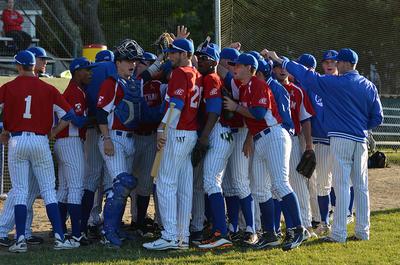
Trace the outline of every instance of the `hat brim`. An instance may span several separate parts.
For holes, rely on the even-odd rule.
[[[332,60],[337,61],[337,60],[336,56],[333,56],[331,57],[324,58],[320,61],[322,62],[328,60]]]
[[[163,50],[164,53],[182,52],[189,52],[191,51],[187,51],[179,47],[172,44],[169,47],[169,48]]]

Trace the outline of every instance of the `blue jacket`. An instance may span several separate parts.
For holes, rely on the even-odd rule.
[[[321,75],[304,67],[293,61],[285,60],[282,65],[291,74],[303,85],[321,97],[323,101],[324,107],[322,125],[323,129],[328,132],[328,137],[338,137],[348,139],[359,142],[365,142],[368,135],[368,130],[375,128],[381,124],[383,120],[383,115],[382,106],[375,85],[363,76],[359,75],[358,71],[350,71],[342,75],[337,76],[327,75]]]

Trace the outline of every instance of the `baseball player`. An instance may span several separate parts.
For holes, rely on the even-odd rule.
[[[55,235],[54,249],[71,249],[80,245],[64,238],[56,196],[55,185],[55,173],[47,136],[51,132],[52,137],[67,126],[74,114],[69,105],[60,94],[57,89],[37,78],[33,71],[35,56],[30,51],[21,51],[15,57],[16,65],[19,75],[16,79],[7,83],[0,88],[0,102],[4,115],[4,129],[10,132],[8,163],[12,184],[16,194],[14,204],[17,240],[9,249],[12,252],[27,252],[27,245],[25,239],[25,231],[27,212],[27,203],[29,179],[29,168],[31,164],[34,176],[38,182],[41,194],[45,202],[48,216],[52,224]],[[55,110],[61,120],[57,127],[51,130],[53,122],[53,112]]]
[[[98,96],[96,118],[101,134],[99,141],[99,148],[106,165],[106,167],[113,181],[112,190],[107,196],[104,208],[104,223],[103,227],[104,241],[108,247],[120,247],[122,244],[120,226],[126,203],[126,200],[130,193],[137,186],[137,179],[132,175],[132,171],[134,151],[133,129],[137,121],[135,118],[131,123],[124,119],[126,115],[130,117],[131,112],[130,108],[128,113],[124,112],[124,105],[126,101],[131,101],[134,93],[140,93],[141,87],[136,87],[136,83],[131,78],[135,69],[136,62],[142,58],[143,50],[135,41],[127,39],[123,41],[117,48],[115,52],[115,63],[118,75],[116,80],[115,77],[109,77],[102,83]]]
[[[251,152],[254,145],[254,161],[260,160],[264,163],[258,163],[263,169],[253,172],[255,178],[264,191],[263,198],[260,198],[260,208],[262,221],[265,229],[262,238],[265,244],[278,245],[279,241],[272,226],[267,224],[273,224],[274,214],[274,206],[272,198],[272,191],[278,195],[284,205],[290,213],[293,228],[288,228],[286,237],[282,246],[283,250],[289,250],[297,247],[304,241],[304,228],[301,224],[300,215],[300,211],[296,194],[293,191],[289,183],[289,157],[291,146],[290,138],[288,132],[280,126],[282,120],[278,112],[275,101],[267,84],[254,76],[258,66],[258,62],[252,55],[246,54],[241,54],[235,62],[235,79],[241,80],[240,93],[240,105],[226,96],[224,102],[225,108],[239,113],[244,117],[246,124],[249,129],[249,133],[243,146],[243,151],[248,157]],[[268,170],[271,180],[264,174]]]
[[[366,139],[368,130],[374,128],[382,123],[383,119],[382,106],[375,85],[356,71],[358,56],[352,49],[345,48],[340,50],[336,58],[339,76],[327,75],[322,76],[294,62],[280,59],[274,52],[269,52],[269,57],[283,65],[294,77],[321,97],[324,105],[324,120],[322,124],[327,132],[330,139],[330,147],[333,163],[332,167],[333,185],[337,194],[337,201],[331,234],[325,239],[330,242],[345,242],[347,238],[347,213],[350,197],[349,189],[351,180],[355,191],[356,215],[355,238],[359,240],[369,240],[370,216],[368,184],[368,170],[367,165],[368,153]]]
[[[91,77],[90,69],[94,66],[85,58],[81,57],[73,60],[70,65],[70,70],[72,78],[63,94],[64,98],[73,108],[75,112],[74,118],[68,126],[57,135],[54,147],[55,153],[58,163],[58,176],[59,184],[57,196],[63,227],[65,227],[67,212],[70,216],[72,229],[72,239],[82,245],[86,245],[89,243],[85,237],[81,235],[81,203],[83,190],[84,172],[84,157],[83,142],[85,138],[86,131],[84,127],[87,120],[86,99],[84,88],[90,81]],[[65,228],[64,233],[67,232]]]
[[[32,47],[28,49],[27,50],[31,52],[35,55],[36,61],[36,62],[34,70],[35,74],[40,77],[47,77],[47,78],[51,77],[50,75],[46,73],[46,68],[48,60],[52,60],[53,58],[48,56],[46,52],[42,47],[36,46],[37,47]]]
[[[202,82],[200,73],[192,66],[191,61],[194,51],[193,43],[185,38],[181,38],[173,41],[170,47],[164,52],[168,52],[168,57],[172,64],[173,70],[168,86],[166,97],[168,104],[174,102],[176,107],[168,110],[158,128],[157,145],[158,150],[164,147],[163,155],[160,166],[156,182],[157,188],[157,196],[162,224],[164,229],[160,238],[152,242],[143,244],[144,248],[152,250],[181,249],[188,249],[189,243],[189,235],[190,214],[192,205],[193,185],[193,169],[190,157],[192,150],[196,143],[198,125],[197,114],[201,98]],[[167,116],[171,115],[168,135],[164,137],[163,130],[165,129]]]
[[[249,172],[249,157],[246,157],[242,151],[242,147],[249,129],[244,127],[243,118],[236,113],[233,118],[227,122],[231,129],[233,136],[233,152],[229,158],[223,184],[224,195],[227,207],[229,236],[232,241],[236,241],[243,240],[244,243],[252,245],[256,243],[258,239],[255,228],[254,203],[253,198],[251,194]],[[234,99],[239,101],[239,91],[240,81],[233,78],[234,72],[234,66],[230,65],[233,61],[237,59],[239,55],[238,49],[234,48],[224,48],[221,52],[221,67],[218,68],[218,73],[224,80],[224,84],[227,90],[231,92]],[[246,225],[244,236],[239,233],[239,209],[241,209]],[[231,46],[236,46],[240,47],[240,43],[236,45],[232,44]]]
[[[311,126],[310,119],[314,114],[314,111],[304,90],[290,82],[287,71],[280,65],[275,62],[273,68],[274,74],[277,79],[285,88],[289,92],[291,103],[290,102],[291,111],[291,115],[295,130],[295,134],[291,136],[292,142],[292,147],[290,157],[290,171],[289,175],[290,182],[294,190],[298,196],[301,212],[302,225],[306,227],[310,235],[314,236],[312,229],[311,220],[310,199],[308,187],[308,180],[296,171],[296,167],[300,161],[302,153],[299,136],[301,132],[305,137],[306,143],[306,150],[312,150]]]

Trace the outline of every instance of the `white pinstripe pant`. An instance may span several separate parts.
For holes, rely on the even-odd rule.
[[[86,134],[86,139],[84,144],[85,162],[85,172],[84,189],[91,190],[89,191],[95,192],[99,186],[101,182],[102,177],[105,178],[103,173],[104,161],[101,153],[99,147],[100,133],[97,128],[88,128]]]
[[[330,146],[325,144],[318,143],[314,145],[316,160],[316,168],[314,174],[316,178],[317,188],[317,196],[325,196],[329,195],[331,190],[332,184],[332,158],[330,150]]]
[[[370,208],[368,184],[368,168],[367,164],[368,158],[368,151],[366,143],[357,142],[342,138],[330,137],[330,148],[333,161],[332,169],[333,183],[336,195],[336,207],[335,209],[331,236],[336,240],[340,242],[345,242],[347,237],[347,215],[350,198],[350,179],[353,185],[356,210],[356,216],[355,235],[359,238],[365,240],[369,240],[370,220]]]
[[[311,227],[311,221],[310,196],[308,186],[308,180],[303,176],[297,172],[296,168],[301,159],[302,151],[300,145],[299,138],[295,136],[292,136],[292,147],[290,155],[290,166],[289,177],[290,183],[293,189],[298,197],[300,208],[301,222],[304,227]]]
[[[169,240],[181,240],[188,242],[190,233],[189,232],[190,217],[192,205],[193,185],[193,171],[190,156],[197,139],[197,131],[190,131],[178,130],[170,128],[168,132],[167,141],[164,150],[156,182],[157,188],[157,194],[160,213],[161,218],[164,229],[162,232],[162,238]]]
[[[81,204],[83,192],[84,172],[84,158],[83,141],[78,137],[67,137],[65,138],[57,139],[54,148],[58,163],[58,174],[59,184],[57,196],[59,202],[74,204]]]

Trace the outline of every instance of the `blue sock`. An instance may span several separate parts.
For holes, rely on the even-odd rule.
[[[208,194],[206,194],[204,195],[205,205],[205,214],[206,218],[209,223],[212,223],[212,214],[210,206],[210,202]]]
[[[273,199],[274,205],[274,231],[277,233],[281,232],[280,223],[282,211],[281,208],[281,204],[279,200],[275,199]]]
[[[263,230],[266,231],[270,232],[274,232],[275,227],[274,222],[274,203],[272,198],[271,198],[265,202],[259,204],[261,216],[261,221],[263,226]]]
[[[349,208],[349,213],[352,214],[354,199],[354,189],[352,185],[350,188],[350,201],[349,206],[348,210]]]
[[[209,194],[210,206],[213,218],[213,232],[217,231],[218,230],[221,234],[222,236],[226,236],[227,232],[227,227],[225,217],[225,207],[224,200],[222,194],[223,193],[215,193],[210,195]]]
[[[22,205],[20,204],[14,206],[15,222],[16,227],[17,241],[21,235],[25,236],[25,230],[27,215],[27,209],[26,205]]]
[[[336,198],[334,189],[332,186],[330,194],[330,200],[331,206],[335,207],[336,205]]]
[[[142,196],[138,195],[136,196],[137,214],[137,224],[142,225],[144,225],[147,211],[149,203],[150,197],[151,196]]]
[[[239,209],[240,201],[238,196],[231,196],[229,197],[225,197],[225,199],[227,210],[228,219],[229,223],[233,226],[234,231],[231,232],[237,232],[238,230],[238,223]]]
[[[67,205],[66,203],[58,202],[58,207],[59,207],[61,223],[63,228],[63,232],[64,234],[67,233],[66,221],[67,219]]]
[[[89,190],[86,190],[85,188],[84,193],[82,199],[81,208],[82,212],[81,217],[81,232],[84,232],[86,235],[88,231],[87,225],[88,227],[88,222],[92,208],[93,208],[94,200],[95,193]]]
[[[321,217],[321,221],[325,222],[327,225],[329,222],[329,195],[325,195],[327,196],[318,196],[318,203]]]
[[[286,229],[290,228],[294,228],[294,227],[291,216],[289,210],[285,207],[284,206],[282,201],[280,201],[281,209],[282,213],[284,217]]]
[[[54,233],[59,235],[62,241],[63,239],[64,241],[64,235],[62,226],[61,221],[59,209],[57,203],[53,203],[46,205],[46,209],[47,215],[52,225],[52,226]]]
[[[240,199],[240,203],[242,211],[246,224],[247,227],[251,227],[253,233],[254,231],[255,233],[254,220],[254,202],[252,197],[251,194],[246,197],[242,199]]]
[[[288,194],[282,198],[282,203],[283,207],[287,209],[292,221],[293,226],[296,227],[301,225],[300,213],[300,209],[298,200],[296,194],[293,192]]]
[[[69,214],[70,214],[71,223],[72,231],[72,236],[78,237],[78,239],[81,235],[80,226],[81,228],[81,212],[82,214],[81,205],[79,204],[67,204]]]

